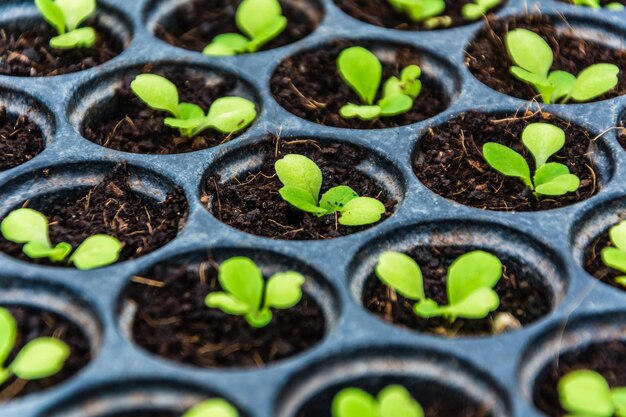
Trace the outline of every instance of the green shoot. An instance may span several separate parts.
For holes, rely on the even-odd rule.
[[[1,233],[6,240],[19,244],[24,244],[22,252],[32,259],[47,258],[52,262],[62,262],[69,256],[73,249],[69,243],[61,242],[53,246],[50,240],[48,220],[45,215],[35,210],[27,208],[23,208],[12,211],[0,224]],[[114,263],[118,260],[122,245],[116,238],[100,234],[96,234],[85,239],[72,254],[68,262],[73,263],[75,267],[81,270],[95,269]]]
[[[557,126],[545,123],[532,123],[525,128],[522,134],[522,142],[534,157],[535,163],[535,173],[531,181],[530,168],[523,156],[510,148],[500,144],[492,142],[486,143],[483,147],[483,155],[488,164],[497,171],[504,175],[521,179],[527,187],[531,189],[537,198],[541,195],[558,196],[575,191],[579,188],[580,182],[578,177],[570,173],[569,168],[564,164],[553,162],[546,162],[549,158],[561,149],[565,143],[565,132]]]
[[[78,28],[81,23],[95,12],[96,8],[96,0],[35,0],[35,4],[46,21],[55,28],[59,35],[52,38],[49,43],[51,47],[59,49],[87,48],[91,47],[95,44],[97,36],[96,32],[92,27]]]
[[[422,84],[420,80],[421,70],[417,65],[409,65],[401,71],[400,77],[390,77],[383,86],[383,96],[378,102],[374,104],[382,79],[382,64],[374,54],[362,47],[351,47],[342,51],[337,60],[338,71],[342,78],[359,97],[363,104],[348,103],[340,109],[339,114],[344,118],[358,118],[362,120],[371,120],[380,117],[391,117],[406,113],[411,110],[414,101],[421,92]]]
[[[577,370],[567,374],[560,379],[557,386],[558,391],[562,408],[568,413],[568,417],[626,417],[626,387],[611,388],[603,376],[594,371],[588,370]]]
[[[386,211],[385,206],[378,200],[368,197],[359,197],[357,193],[348,186],[342,185],[334,187],[325,192],[320,199],[319,195],[322,183],[322,172],[315,162],[303,155],[290,154],[276,162],[275,167],[278,178],[284,186],[278,191],[284,200],[300,210],[313,214],[319,217],[336,213],[340,214],[338,221],[343,226],[360,226],[377,222]]]
[[[510,71],[512,75],[521,81],[533,86],[545,103],[559,103],[564,104],[572,100],[579,102],[587,102],[608,92],[616,87],[618,80],[619,69],[616,65],[603,63],[591,65],[583,70],[576,76],[568,72],[560,70],[550,71],[554,60],[553,52],[549,45],[542,37],[527,29],[517,29],[506,33],[506,44],[509,56],[515,65],[511,66]]]
[[[601,258],[604,264],[608,267],[617,270],[622,273],[626,273],[626,221],[623,221],[618,224],[610,228],[609,233],[610,240],[614,247],[606,247],[601,250]],[[626,275],[615,278],[616,282],[622,286],[626,286]]]
[[[574,5],[580,6],[584,6],[596,9],[598,9],[602,7],[600,0],[571,0]],[[617,11],[624,10],[624,5],[620,3],[616,2],[611,2],[613,3],[608,3],[605,7],[610,10]]]
[[[182,417],[238,417],[238,411],[229,403],[226,400],[218,398],[208,400],[204,401],[191,408],[191,409],[184,413]]]
[[[440,16],[445,10],[446,5],[444,0],[388,0],[389,4],[399,13],[407,15],[412,21],[421,22]]]
[[[425,415],[423,408],[411,395],[405,387],[398,385],[389,385],[379,392],[376,398],[365,391],[360,389],[351,387],[343,389],[334,397],[332,405],[332,417],[424,417]]]
[[[479,19],[483,16],[490,10],[500,5],[503,0],[473,0],[475,2],[464,5],[462,11],[462,15],[464,19],[470,21],[474,21]]]
[[[299,273],[290,271],[274,274],[265,282],[261,271],[253,261],[245,257],[234,257],[225,261],[219,266],[218,279],[224,291],[211,293],[206,296],[205,303],[209,308],[217,308],[228,314],[236,316],[243,316],[250,325],[257,328],[265,327],[270,323],[273,317],[271,309],[290,309],[299,303],[302,297],[301,287],[306,279]]]
[[[224,134],[231,134],[242,130],[249,126],[256,117],[257,113],[255,104],[247,99],[239,97],[223,97],[214,101],[206,115],[200,106],[191,103],[179,102],[179,96],[177,88],[172,82],[165,78],[154,74],[142,74],[137,76],[131,84],[131,89],[135,95],[149,107],[154,110],[170,113],[173,117],[165,117],[164,124],[169,127],[177,129],[182,136],[191,138],[210,128]]]
[[[203,51],[204,54],[215,56],[230,56],[243,53],[249,53],[258,51],[261,47],[281,34],[285,29],[288,23],[286,18],[282,14],[282,10],[278,0],[243,0],[237,10],[235,18],[238,29],[247,36],[236,33],[227,33],[216,36],[213,40]]]
[[[415,314],[424,318],[443,317],[453,322],[458,318],[475,319],[482,319],[499,307],[499,297],[493,289],[502,276],[502,265],[499,259],[493,255],[483,251],[473,251],[465,254],[456,259],[449,268],[446,281],[449,306],[440,306],[433,300],[427,298],[424,292],[423,276],[420,267],[410,256],[397,252],[385,252],[381,254],[375,269],[375,273],[381,282],[402,296],[406,298],[417,302],[414,307]]]
[[[70,353],[70,348],[66,343],[56,338],[42,337],[34,339],[23,346],[13,361],[7,367],[5,363],[15,346],[18,332],[17,322],[7,309],[0,307],[0,386],[13,376],[28,381],[46,378],[54,375],[61,371]]]

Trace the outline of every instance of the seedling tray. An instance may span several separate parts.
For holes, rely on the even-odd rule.
[[[30,264],[0,253],[0,303],[42,307],[77,322],[89,338],[94,359],[81,372],[58,386],[0,404],[2,417],[102,417],[135,410],[166,409],[180,412],[206,397],[221,396],[234,403],[245,417],[297,417],[305,405],[315,403],[328,388],[356,381],[378,387],[389,381],[402,381],[416,390],[424,383],[455,391],[492,410],[493,416],[542,417],[532,400],[535,379],[558,352],[602,340],[626,340],[626,294],[596,280],[581,267],[584,250],[593,238],[623,217],[626,212],[626,156],[613,128],[619,125],[626,101],[624,97],[586,104],[540,106],[545,111],[588,129],[596,138],[594,155],[599,191],[587,200],[554,210],[527,212],[484,211],[452,202],[430,191],[415,177],[410,160],[420,137],[431,128],[469,110],[501,114],[537,109],[537,104],[500,94],[478,81],[464,64],[465,48],[483,24],[479,22],[442,31],[400,31],[366,24],[345,14],[330,0],[303,0],[324,17],[316,31],[296,43],[254,54],[215,59],[165,43],[153,35],[154,24],[181,0],[99,0],[99,8],[127,47],[118,57],[92,69],[53,77],[0,77],[0,104],[17,114],[26,114],[41,127],[47,148],[31,161],[0,173],[0,217],[25,200],[51,193],[95,185],[118,163],[127,162],[133,188],[158,200],[177,186],[183,189],[190,208],[184,227],[173,241],[146,256],[88,272]],[[122,295],[131,278],[166,260],[198,259],[209,250],[220,260],[230,253],[254,257],[267,272],[295,268],[309,272],[308,292],[318,299],[326,316],[326,336],[319,344],[300,354],[262,368],[209,369],[167,361],[137,346],[131,338]],[[279,134],[281,138],[314,138],[322,142],[348,143],[368,151],[368,171],[377,174],[386,190],[398,200],[394,213],[382,223],[353,235],[322,241],[273,240],[244,233],[221,222],[207,210],[201,199],[207,174],[236,172],[245,161],[246,149],[269,134]],[[495,336],[449,338],[400,328],[377,318],[362,306],[361,290],[381,250],[403,250],[421,243],[492,249],[539,271],[554,306],[549,314],[521,329]],[[446,111],[418,123],[390,129],[353,130],[323,126],[289,114],[272,97],[269,82],[282,59],[337,39],[411,45],[421,52],[423,69],[440,80],[451,100]],[[77,133],[92,108],[129,70],[149,64],[193,68],[201,71],[230,73],[240,79],[242,92],[255,99],[260,109],[257,121],[242,136],[218,146],[194,152],[168,155],[147,155],[122,152],[97,145]],[[626,12],[595,11],[558,2],[509,0],[496,16],[520,15],[537,8],[551,16],[563,14],[576,30],[616,47],[626,48]],[[31,1],[1,0],[0,24],[38,15]]]

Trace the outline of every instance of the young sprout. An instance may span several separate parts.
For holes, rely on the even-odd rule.
[[[558,196],[575,191],[579,188],[580,182],[579,178],[570,172],[568,167],[564,164],[553,162],[546,162],[549,158],[561,149],[565,143],[565,132],[557,126],[545,123],[531,123],[522,131],[522,142],[534,157],[535,163],[535,172],[531,181],[530,169],[528,164],[522,155],[503,145],[492,142],[486,143],[483,147],[483,155],[488,164],[497,171],[504,175],[521,179],[533,192],[537,198],[541,195]]]
[[[165,125],[179,130],[180,135],[191,138],[210,128],[224,134],[231,134],[243,130],[252,123],[257,114],[255,104],[247,99],[239,97],[223,97],[214,101],[206,115],[201,107],[191,103],[179,102],[179,96],[177,88],[172,82],[165,78],[154,74],[140,74],[131,83],[131,91],[151,109],[170,113],[173,117],[167,117],[164,121]]]
[[[28,381],[46,378],[54,375],[61,371],[70,354],[70,348],[64,341],[55,338],[43,337],[34,339],[23,346],[13,361],[9,365],[5,364],[15,346],[18,330],[16,321],[7,309],[0,307],[0,386],[13,376]]]
[[[568,417],[626,417],[626,387],[611,388],[603,376],[594,371],[588,370],[576,370],[567,374],[560,379],[557,386],[558,391],[562,408],[568,413]]]
[[[374,54],[362,47],[351,47],[342,51],[337,60],[338,71],[341,77],[359,97],[363,104],[359,105],[351,103],[344,105],[338,113],[344,118],[358,118],[364,120],[370,120],[380,117],[393,117],[407,112],[413,107],[413,101],[419,96],[422,86],[420,79],[421,69],[416,65],[409,65],[402,70],[400,77],[390,77],[383,86],[383,96],[378,102],[374,104],[380,85],[382,77],[382,64]]]
[[[77,28],[81,23],[95,12],[96,8],[96,0],[35,0],[35,4],[46,21],[55,28],[59,35],[50,39],[49,43],[51,47],[60,49],[87,48],[91,47],[95,44],[97,35],[95,30],[91,27]]]
[[[375,272],[380,281],[403,297],[417,302],[414,307],[415,314],[423,318],[442,317],[446,318],[453,322],[458,318],[475,319],[482,319],[499,307],[499,296],[493,289],[502,276],[502,265],[499,259],[493,255],[483,251],[473,251],[465,254],[456,259],[449,268],[446,281],[449,306],[440,306],[433,300],[425,296],[422,273],[420,267],[411,257],[399,252],[385,252],[381,255],[375,268]]]
[[[213,40],[203,51],[204,54],[218,56],[229,56],[249,52],[256,52],[264,45],[278,36],[283,32],[287,25],[287,18],[282,15],[282,10],[278,0],[243,0],[236,12],[235,18],[238,29],[247,36],[236,33],[227,33],[216,36]]]
[[[29,257],[34,259],[47,258],[52,262],[62,262],[69,256],[73,248],[69,243],[61,242],[53,246],[50,240],[48,220],[44,214],[29,208],[22,208],[12,211],[0,224],[1,233],[6,240],[19,244],[24,244],[22,251]],[[118,260],[122,245],[116,238],[101,234],[97,234],[89,237],[82,242],[70,257],[68,263],[73,263],[76,268],[83,270],[94,269],[114,263]]]
[[[586,102],[604,94],[617,86],[619,69],[616,65],[603,63],[591,65],[583,70],[576,76],[566,71],[558,70],[550,71],[553,63],[553,52],[549,45],[542,37],[527,29],[517,29],[506,33],[506,44],[509,56],[515,65],[510,67],[511,74],[521,81],[533,86],[539,94],[543,102],[564,104],[572,100],[579,102]]]
[[[623,221],[618,224],[610,228],[609,233],[610,240],[614,247],[606,247],[601,250],[601,258],[604,264],[608,267],[617,270],[622,273],[626,273],[626,221]],[[621,275],[614,280],[621,285],[626,286],[626,275]]]
[[[502,0],[474,0],[474,3],[469,3],[463,6],[462,11],[462,15],[465,20],[472,21],[480,19],[483,16],[490,10],[496,7],[501,4]]]
[[[579,6],[584,6],[593,8],[598,9],[602,7],[600,0],[572,0],[572,4]],[[613,3],[608,3],[605,7],[610,10],[619,11],[624,10],[624,5],[620,3],[616,2],[611,2]]]
[[[365,391],[360,389],[351,387],[343,389],[334,397],[332,405],[332,417],[424,417],[425,413],[421,406],[402,385],[389,385],[379,392],[376,398]]]
[[[220,398],[216,398],[207,400],[200,403],[188,410],[182,417],[238,417],[238,412],[232,405],[225,400]]]
[[[278,309],[283,310],[292,308],[299,303],[302,297],[301,287],[305,281],[305,277],[296,272],[290,271],[273,274],[265,283],[262,272],[251,259],[244,257],[234,257],[225,261],[220,265],[218,273],[218,280],[224,291],[209,293],[204,300],[207,307],[221,309],[224,313],[236,316],[243,316],[250,325],[257,328],[265,327],[270,323],[273,317],[271,309]]]
[[[419,22],[427,21],[432,18],[440,16],[445,10],[446,5],[444,0],[388,0],[389,4],[399,13],[407,15],[412,21]]]
[[[345,226],[360,226],[374,223],[380,220],[386,209],[384,205],[375,198],[361,197],[351,188],[345,185],[336,186],[325,192],[320,199],[319,195],[322,183],[322,172],[315,162],[303,155],[291,154],[275,162],[275,170],[279,179],[284,186],[278,192],[284,200],[300,210],[313,214],[319,217],[336,213],[340,215],[338,222]]]

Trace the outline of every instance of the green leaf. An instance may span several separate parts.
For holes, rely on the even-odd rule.
[[[301,288],[305,281],[304,276],[296,272],[288,271],[289,272],[278,273],[274,274],[267,282],[265,297],[265,308],[287,309],[291,308],[298,304],[302,297],[302,290]]]
[[[203,401],[184,413],[182,417],[238,417],[238,413],[236,409],[224,399],[216,398],[204,401]]]
[[[73,31],[86,19],[96,11],[96,0],[56,0],[55,3],[63,12],[66,26],[69,31]]]
[[[547,80],[554,86],[554,90],[552,94],[551,102],[554,103],[558,102],[562,98],[569,96],[573,87],[576,82],[576,77],[572,74],[566,71],[561,71],[560,70],[551,72]]]
[[[379,417],[424,417],[424,411],[420,404],[419,404],[403,386],[397,385],[389,385],[378,394],[379,406]]]
[[[626,287],[626,276],[620,276],[615,278],[615,282],[621,285]]]
[[[618,82],[618,74],[620,70],[616,65],[610,64],[596,64],[588,67],[578,74],[576,82],[572,88],[570,95],[575,101],[582,102],[588,101],[604,94],[615,88]]]
[[[250,306],[231,295],[224,292],[214,292],[208,294],[205,298],[205,304],[210,308],[216,308],[221,310],[227,314],[238,316],[244,315],[250,313]]]
[[[605,8],[612,11],[623,11],[625,8],[626,7],[622,4],[617,2],[614,2],[606,4]]]
[[[418,1],[400,1],[400,3],[404,3],[404,13],[407,13],[410,19],[414,21],[422,21],[442,14],[445,10],[445,4],[444,0],[420,0]]]
[[[454,319],[458,317],[469,319],[483,319],[491,312],[496,310],[499,305],[499,298],[497,293],[491,288],[484,287],[476,290],[470,294],[460,302],[452,304],[443,308],[443,313],[450,316]]]
[[[169,127],[182,130],[192,130],[197,128],[207,121],[205,117],[190,119],[181,119],[168,117],[164,119],[164,124]]]
[[[329,212],[341,211],[346,204],[353,199],[358,197],[358,195],[353,189],[348,186],[344,185],[340,185],[332,188],[323,194],[320,200],[320,207]]]
[[[265,283],[261,271],[253,261],[246,257],[233,257],[221,263],[218,273],[218,279],[223,289],[235,297],[240,301],[248,305],[250,313],[258,311],[261,305]]]
[[[46,378],[54,375],[61,371],[70,354],[70,348],[66,343],[58,339],[45,337],[41,337],[31,341],[24,346],[11,364],[9,368],[18,378],[26,380],[34,380]]]
[[[98,268],[115,263],[119,259],[119,255],[123,247],[120,241],[114,237],[102,234],[97,234],[89,237],[82,242],[75,251],[70,258],[75,267],[81,270],[86,270]]]
[[[246,51],[250,40],[241,34],[235,33],[225,33],[216,36],[208,46],[203,51],[204,54],[209,55],[234,55],[238,53],[242,53]]]
[[[0,368],[1,370],[6,360],[9,356],[14,346],[17,335],[17,324],[11,313],[5,308],[0,307]]]
[[[613,388],[611,391],[611,396],[612,402],[616,409],[615,413],[617,417],[622,417],[626,416],[626,387],[620,387],[618,388]]]
[[[322,183],[322,172],[315,162],[303,155],[294,154],[290,154],[275,162],[275,168],[276,174],[283,185],[303,189],[310,194],[316,206],[319,199],[319,194]]]
[[[154,74],[140,74],[132,81],[130,86],[132,91],[136,95],[149,107],[155,110],[166,111],[178,118],[180,117],[179,110],[179,97],[177,88],[172,82],[165,78]]]
[[[539,92],[541,96],[543,101],[550,104],[553,96],[554,87],[546,77],[537,75],[530,72],[520,67],[515,66],[511,66],[510,69],[511,74],[521,81],[533,85],[535,89]]]
[[[439,306],[434,300],[428,299],[424,299],[415,304],[413,309],[414,313],[420,317],[425,318],[429,318],[438,317],[442,315],[444,311],[444,308]]]
[[[357,105],[352,103],[348,103],[340,108],[339,112],[340,116],[347,119],[358,118],[362,120],[372,120],[378,117],[381,113],[381,107],[377,105]]]
[[[214,101],[209,110],[207,117],[207,123],[212,127],[221,133],[228,134],[234,133],[242,130],[251,124],[257,116],[256,107],[252,101],[239,97],[223,97]]]
[[[540,185],[535,188],[535,192],[542,195],[557,196],[563,195],[569,192],[575,191],[579,188],[580,184],[580,179],[576,176],[572,174],[568,174],[566,175],[562,175],[553,179],[549,182]]]
[[[178,108],[180,119],[186,120],[193,119],[203,118],[205,115],[203,109],[199,106],[195,104],[183,102],[179,104]]]
[[[96,31],[90,27],[83,28],[77,29],[55,37],[50,39],[50,46],[59,49],[90,48],[95,44],[97,37]]]
[[[378,410],[378,404],[375,398],[363,390],[356,388],[347,388],[342,390],[334,397],[332,405],[332,417],[379,417]]]
[[[267,326],[271,321],[273,317],[272,312],[268,309],[263,309],[256,312],[250,313],[244,316],[247,322],[253,327],[257,328],[261,328]]]
[[[35,0],[35,4],[41,13],[45,21],[55,28],[56,31],[60,34],[64,34],[66,30],[65,25],[65,17],[61,8],[52,0]]]
[[[406,95],[402,94],[400,95],[394,95],[385,97],[378,102],[378,106],[380,107],[380,116],[391,117],[406,113],[412,109],[413,105],[413,99]]]
[[[370,105],[373,103],[380,85],[382,74],[382,65],[376,56],[368,50],[359,46],[345,49],[339,54],[337,61],[338,69],[341,77],[354,91],[360,98],[364,104]]]
[[[547,77],[553,62],[553,51],[545,40],[537,34],[527,29],[517,29],[507,33],[505,41],[509,55],[514,63],[518,66],[540,77]]]
[[[252,39],[248,45],[247,50],[251,52],[255,52],[262,46],[280,35],[286,28],[288,24],[287,18],[283,16],[279,16],[274,19],[263,31],[258,34]]]
[[[547,160],[564,146],[565,142],[565,132],[560,128],[554,125],[546,123],[531,123],[522,131],[522,141],[526,147],[534,157],[536,165],[536,169],[541,167]]]
[[[233,56],[237,54],[235,50],[229,46],[221,43],[212,42],[205,47],[202,52],[204,55],[213,56]]]
[[[468,3],[463,6],[462,11],[462,15],[465,20],[473,21],[481,18],[484,12],[482,7],[476,4],[472,3]]]
[[[284,200],[300,210],[320,216],[321,216],[329,213],[323,208],[318,207],[315,201],[309,192],[302,188],[291,186],[284,186],[279,191],[279,193]]]
[[[379,201],[373,198],[367,197],[357,197],[348,202],[341,211],[341,216],[338,221],[341,224],[345,226],[357,226],[375,223],[379,221],[386,210],[385,206]]]
[[[422,300],[426,298],[424,291],[423,278],[421,270],[417,262],[410,257],[402,253],[396,252],[384,252],[379,257],[375,270],[377,277],[387,286],[391,288],[404,297],[413,300]]]
[[[611,247],[607,247],[602,249],[601,254],[601,258],[603,262],[606,266],[610,268],[615,269],[623,273],[626,273],[626,252],[616,248]]]
[[[495,256],[489,253],[477,250],[465,254],[457,258],[450,266],[448,270],[447,281],[448,300],[450,304],[455,304],[460,303],[480,288],[494,288],[502,276],[502,265],[499,259]]]
[[[5,239],[15,243],[23,243],[34,242],[44,246],[51,247],[48,232],[48,222],[47,217],[35,210],[28,208],[15,209],[4,219],[0,225],[0,229]]]
[[[402,70],[401,77],[401,88],[403,93],[415,100],[419,95],[422,88],[422,84],[419,78],[421,75],[421,70],[419,66],[415,65],[409,65]]]
[[[611,399],[611,391],[609,386],[605,379],[601,375],[596,372],[588,370],[580,370],[568,373],[559,380],[557,387],[562,408],[570,413],[580,414],[601,417],[611,417],[616,411]]]
[[[609,231],[609,236],[612,243],[619,249],[626,252],[626,221],[623,221],[618,224],[611,227]]]
[[[383,86],[383,98],[384,98],[396,95],[401,95],[405,94],[403,88],[402,81],[397,77],[393,76],[389,78],[385,82]]]
[[[534,182],[536,186],[546,184],[561,176],[570,174],[569,168],[565,164],[551,162],[543,165],[537,170],[534,176]]]
[[[73,248],[70,244],[63,242],[57,244],[54,248],[35,242],[28,242],[23,247],[23,252],[29,257],[34,259],[49,258],[53,262],[59,262],[65,260],[70,253],[72,252]]]
[[[282,16],[282,10],[280,4],[277,0],[243,0],[237,10],[235,18],[236,22],[238,28],[251,39],[255,38],[275,22],[277,17]]]
[[[483,147],[483,154],[488,164],[497,171],[507,176],[520,178],[526,185],[532,188],[532,183],[530,179],[530,168],[522,155],[511,149],[503,145],[492,142],[488,142]]]

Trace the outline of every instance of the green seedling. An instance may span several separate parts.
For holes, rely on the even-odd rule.
[[[238,417],[238,412],[232,405],[225,400],[220,398],[216,398],[207,400],[200,403],[188,410],[182,417]]]
[[[255,104],[249,100],[239,97],[223,97],[214,101],[206,115],[201,107],[191,103],[179,102],[178,88],[166,78],[152,74],[140,74],[131,83],[131,89],[135,95],[149,107],[154,110],[166,112],[173,116],[164,119],[164,124],[169,127],[177,129],[182,136],[190,138],[195,136],[210,128],[224,134],[232,134],[242,130],[249,126],[256,117],[257,113]]]
[[[54,375],[61,371],[70,354],[70,348],[64,341],[55,338],[43,337],[33,339],[23,346],[10,364],[5,364],[14,348],[18,333],[18,326],[13,316],[7,309],[0,307],[0,386],[13,376],[28,381],[46,378]]]
[[[545,123],[532,123],[525,128],[522,134],[522,142],[534,157],[535,163],[535,172],[531,181],[530,169],[528,164],[522,155],[503,145],[492,142],[486,143],[483,147],[483,155],[488,164],[497,171],[504,175],[521,179],[533,192],[538,199],[540,195],[553,196],[559,196],[579,189],[580,181],[576,175],[570,173],[569,168],[564,164],[553,162],[546,162],[549,158],[561,149],[565,143],[565,132],[557,126]]]
[[[542,37],[527,29],[517,29],[506,33],[506,44],[509,56],[515,65],[511,66],[510,71],[512,75],[521,81],[533,86],[545,103],[559,103],[564,104],[572,100],[579,102],[587,102],[608,92],[616,87],[618,80],[619,69],[616,65],[603,63],[591,65],[583,70],[576,76],[566,71],[558,70],[550,71],[553,63],[554,55],[549,45]]]
[[[397,385],[389,385],[379,392],[376,398],[362,389],[352,387],[343,389],[334,397],[332,405],[332,417],[424,417],[425,413],[422,407],[403,386]]]
[[[235,18],[238,29],[247,36],[236,33],[227,33],[216,36],[213,40],[203,51],[203,54],[217,56],[229,56],[244,53],[256,52],[264,45],[280,35],[285,29],[287,25],[287,18],[282,15],[282,10],[278,0],[244,0],[237,9]]]
[[[499,281],[502,275],[502,265],[499,259],[492,254],[482,251],[473,251],[465,254],[456,259],[449,268],[446,281],[449,306],[440,306],[433,300],[427,298],[424,291],[423,276],[419,265],[410,257],[400,252],[385,252],[381,255],[375,268],[375,272],[380,281],[403,297],[417,302],[414,306],[415,314],[424,318],[443,317],[453,322],[458,318],[475,319],[482,319],[499,307],[499,296],[493,289]]]
[[[500,5],[503,0],[474,0],[474,1],[463,6],[462,11],[462,15],[465,20],[472,21],[480,19],[483,16],[490,10]]]
[[[626,274],[626,221],[623,221],[618,224],[610,228],[609,233],[610,240],[614,247],[606,247],[601,250],[601,258],[604,264],[608,267],[619,271]],[[626,286],[626,275],[615,278],[616,282],[621,285]]]
[[[336,186],[324,193],[320,200],[319,195],[322,183],[322,172],[315,162],[303,155],[291,154],[275,162],[275,171],[283,186],[278,192],[284,200],[300,210],[313,214],[319,217],[336,213],[340,215],[338,222],[345,226],[358,226],[370,224],[379,221],[386,210],[384,205],[376,199],[368,197],[360,197],[357,192],[345,185]]]
[[[293,307],[299,303],[302,297],[302,292],[301,288],[305,281],[305,277],[296,272],[289,271],[274,274],[265,282],[261,271],[253,261],[245,257],[234,257],[225,261],[219,266],[218,279],[224,291],[211,293],[206,296],[205,302],[208,307],[221,309],[224,313],[236,316],[243,316],[251,326],[259,328],[267,326],[271,321],[273,317],[271,309],[285,310]]]
[[[35,0],[35,4],[46,21],[57,30],[58,36],[51,38],[50,43],[50,47],[61,49],[86,48],[92,47],[95,44],[97,36],[95,29],[90,27],[78,28],[81,23],[95,12],[96,8],[96,0]]]
[[[568,417],[626,417],[626,387],[611,388],[603,376],[594,371],[588,370],[577,370],[567,374],[560,379],[557,386],[558,391],[562,408],[568,413]]]
[[[422,22],[441,15],[445,10],[446,5],[444,0],[388,0],[389,4],[399,13],[407,15],[412,21],[418,22]]]
[[[600,0],[571,0],[574,5],[580,6],[584,6],[593,8],[598,9],[602,7]],[[616,2],[612,2],[605,5],[605,9],[606,8],[610,10],[619,11],[624,10],[624,5],[620,3]]]
[[[418,65],[409,65],[402,70],[400,77],[390,77],[384,84],[382,98],[374,105],[374,101],[378,92],[382,78],[382,64],[374,54],[362,47],[351,47],[342,51],[337,60],[338,71],[341,77],[359,97],[362,104],[348,103],[340,109],[339,114],[344,118],[358,118],[364,120],[371,120],[380,117],[392,117],[408,112],[413,106],[413,102],[421,92],[422,84],[420,80],[421,70]]]
[[[73,247],[68,243],[63,242],[53,245],[50,240],[48,220],[45,215],[35,210],[27,208],[23,208],[12,211],[0,224],[1,233],[6,240],[19,244],[24,244],[22,250],[27,256],[34,259],[47,258],[52,262],[62,262],[72,253]],[[101,234],[96,234],[84,240],[69,258],[68,263],[73,263],[76,268],[83,270],[98,268],[114,263],[118,260],[122,245],[116,238]]]

